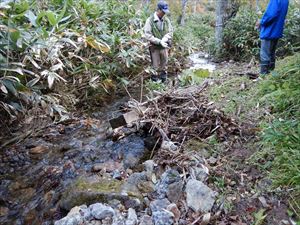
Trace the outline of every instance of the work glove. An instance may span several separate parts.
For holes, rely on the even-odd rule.
[[[164,41],[160,41],[160,45],[164,48],[168,48],[168,44],[165,42]]]

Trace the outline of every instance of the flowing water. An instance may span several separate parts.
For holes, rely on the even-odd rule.
[[[205,53],[201,52],[197,52],[189,56],[189,60],[191,60],[192,64],[192,66],[188,69],[195,70],[201,69],[208,70],[209,72],[213,72],[216,68],[216,65],[209,61],[209,55]]]

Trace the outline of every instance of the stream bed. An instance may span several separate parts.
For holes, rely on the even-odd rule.
[[[128,100],[124,98],[116,101],[104,110],[99,118],[79,118],[70,120],[50,126],[35,135],[21,142],[2,149],[0,153],[0,224],[7,225],[28,225],[37,224],[48,225],[61,218],[73,207],[81,203],[75,201],[84,189],[93,189],[93,183],[103,183],[103,187],[96,187],[106,194],[112,190],[121,194],[112,198],[109,194],[101,197],[107,201],[117,198],[130,208],[135,203],[124,197],[119,190],[119,181],[125,179],[137,169],[142,162],[149,158],[153,146],[146,148],[146,144],[150,142],[147,132],[142,130],[135,130],[135,127],[129,128],[123,128],[122,133],[127,135],[124,137],[114,136],[107,119],[118,114],[120,106]],[[189,69],[207,69],[211,72],[215,69],[215,65],[210,64],[204,53],[197,53],[190,56],[193,66]],[[89,194],[86,201],[95,202],[94,199],[100,197]],[[71,192],[80,186],[80,192]]]

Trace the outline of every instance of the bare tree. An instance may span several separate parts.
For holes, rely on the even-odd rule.
[[[186,24],[185,23],[186,12],[187,4],[188,0],[182,0],[182,10],[179,24],[182,25]]]
[[[199,3],[199,0],[193,0],[193,13],[196,14],[197,12],[197,7]]]
[[[223,43],[223,34],[224,24],[224,20],[226,16],[226,10],[228,2],[228,0],[217,0],[216,3],[216,21],[215,36],[217,48],[217,54],[220,53]]]
[[[257,14],[261,14],[262,13],[260,9],[259,2],[259,0],[256,0],[256,12]]]

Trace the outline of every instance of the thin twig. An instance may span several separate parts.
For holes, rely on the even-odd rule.
[[[150,159],[152,159],[154,152],[155,149],[160,140],[160,138],[158,138],[151,152]]]
[[[140,104],[142,102],[143,96],[143,84],[144,78],[143,80],[143,75],[141,75],[141,85],[140,98]]]

